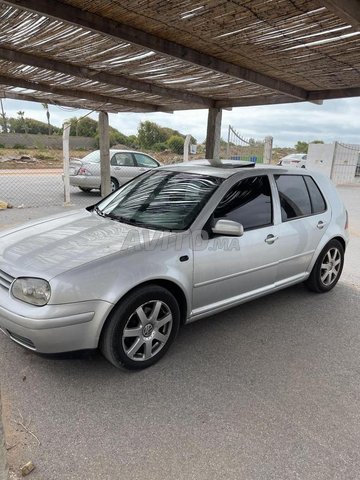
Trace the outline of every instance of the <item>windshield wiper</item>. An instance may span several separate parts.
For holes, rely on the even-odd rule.
[[[95,206],[93,210],[100,216],[105,217],[105,215],[102,210],[100,210],[98,206]]]
[[[118,220],[118,217],[115,216],[110,214],[105,213],[101,210],[100,210],[98,206],[96,206],[95,205],[94,210],[98,215],[102,217],[109,218],[116,220]]]

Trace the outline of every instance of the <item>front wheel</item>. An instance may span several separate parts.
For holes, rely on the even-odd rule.
[[[80,190],[86,193],[90,192],[92,189],[92,188],[79,187]]]
[[[119,183],[115,178],[111,177],[111,192],[113,192],[119,188]]]
[[[339,241],[334,239],[327,244],[321,252],[315,264],[309,277],[305,283],[309,289],[318,293],[326,292],[332,289],[337,283],[341,275],[344,263],[344,250],[343,246]]]
[[[107,360],[117,367],[123,366],[130,369],[141,369],[151,366],[165,354],[175,339],[180,325],[180,313],[178,304],[174,296],[165,288],[155,285],[149,285],[136,290],[129,295],[115,307],[103,331],[100,342],[100,349]]]

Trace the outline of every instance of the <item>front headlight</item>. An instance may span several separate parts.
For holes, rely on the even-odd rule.
[[[50,298],[51,291],[49,283],[45,280],[37,278],[18,278],[13,282],[11,291],[13,296],[18,299],[31,304],[39,306],[43,306],[47,304]]]

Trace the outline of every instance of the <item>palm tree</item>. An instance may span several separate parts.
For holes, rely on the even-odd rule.
[[[49,108],[47,103],[43,103],[42,105],[43,107],[46,111],[47,120],[48,126],[48,135],[50,136],[52,132],[51,129],[50,119],[50,115]]]
[[[24,129],[24,131],[27,135],[28,132],[28,129],[26,124],[26,120],[24,116],[24,111],[18,111],[17,114],[18,115],[22,125],[23,125]]]

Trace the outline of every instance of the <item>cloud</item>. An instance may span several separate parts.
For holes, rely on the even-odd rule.
[[[325,101],[323,105],[317,105],[309,103],[235,108],[231,111],[223,110],[222,131],[222,137],[227,139],[227,130],[230,123],[244,137],[263,138],[269,135],[274,137],[274,146],[293,146],[298,140],[307,141],[318,139],[328,142],[332,142],[336,140],[346,143],[360,143],[360,98],[352,98],[337,100]],[[206,138],[207,116],[207,110],[191,110],[189,111],[178,111],[173,114],[159,113],[128,113],[110,114],[110,124],[127,135],[136,133],[140,121],[149,120],[194,136],[200,143]],[[25,111],[25,116],[34,118],[42,121],[46,121],[45,111],[40,104],[10,100],[3,100],[7,116],[16,116],[19,110]],[[68,109],[50,105],[51,123],[59,126],[67,119],[73,116],[80,117],[89,111]],[[98,119],[95,111],[89,116],[94,119]]]

